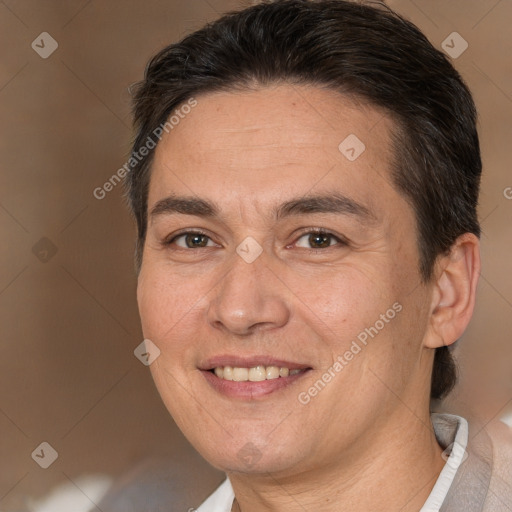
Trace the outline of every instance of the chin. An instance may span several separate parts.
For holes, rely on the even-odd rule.
[[[303,463],[297,453],[297,443],[292,443],[288,446],[280,443],[278,447],[268,443],[263,447],[247,439],[245,441],[235,443],[232,439],[230,444],[222,449],[222,445],[217,445],[213,451],[210,446],[205,450],[201,450],[201,447],[196,447],[203,457],[214,467],[227,473],[259,474],[278,473],[286,473]]]

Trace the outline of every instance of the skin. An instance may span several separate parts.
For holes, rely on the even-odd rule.
[[[429,415],[430,376],[435,347],[454,342],[462,333],[471,317],[479,268],[478,239],[470,234],[461,235],[449,254],[438,259],[432,281],[421,283],[414,211],[390,182],[392,120],[372,106],[321,88],[281,85],[242,92],[226,92],[197,96],[198,105],[157,146],[149,190],[148,211],[171,194],[205,199],[219,206],[218,217],[165,213],[150,216],[138,286],[138,300],[144,335],[159,347],[161,354],[151,366],[153,378],[165,404],[182,431],[207,461],[228,474],[243,512],[324,510],[381,511],[419,511],[445,462],[433,433]],[[263,397],[244,399],[226,397],[210,386],[199,369],[206,359],[220,354],[270,354],[277,358],[305,364],[313,369],[289,386]],[[368,217],[342,213],[302,213],[276,219],[272,209],[287,201],[305,196],[335,193],[344,195],[372,212]],[[298,401],[298,394],[308,390],[349,347],[358,334],[374,324],[396,302],[403,308],[306,406]],[[350,134],[356,134],[367,148],[355,161],[348,161],[337,146]],[[246,263],[235,250],[250,235],[264,250],[253,263]],[[204,246],[188,248],[184,236],[165,246],[164,241],[189,228],[205,231]],[[334,235],[319,249],[309,236],[310,228],[322,228]],[[253,456],[250,462],[240,456],[249,450]]]

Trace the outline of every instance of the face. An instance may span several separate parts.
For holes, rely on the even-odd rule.
[[[144,335],[162,351],[150,368],[157,387],[168,410],[191,443],[213,465],[226,471],[290,473],[313,470],[359,455],[370,437],[381,435],[394,422],[416,421],[411,411],[427,409],[431,362],[423,348],[431,289],[420,281],[414,211],[391,183],[390,119],[374,108],[321,88],[279,86],[252,91],[216,93],[197,97],[197,105],[157,145],[148,198],[148,228],[138,286],[138,299]]]

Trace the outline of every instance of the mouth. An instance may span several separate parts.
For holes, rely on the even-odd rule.
[[[219,393],[230,398],[253,399],[266,396],[288,387],[305,376],[312,368],[306,365],[284,361],[273,360],[267,357],[246,359],[222,357],[208,361],[200,370],[210,386]]]

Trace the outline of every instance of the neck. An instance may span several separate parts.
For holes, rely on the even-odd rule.
[[[301,512],[305,510],[340,511],[340,506],[353,512],[387,511],[418,512],[430,493],[445,462],[441,456],[442,451],[437,443],[428,414],[421,420],[407,410],[398,420],[398,424],[390,425],[369,437],[365,437],[350,447],[347,453],[340,454],[328,464],[306,470],[295,467],[285,473],[246,474],[228,473],[238,502],[233,505],[234,512],[276,512],[284,510],[288,512]]]

